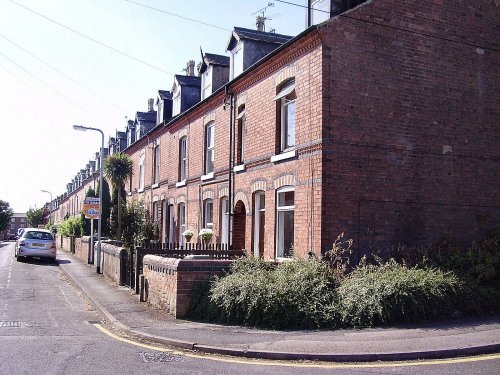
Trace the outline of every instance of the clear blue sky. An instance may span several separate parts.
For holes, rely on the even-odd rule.
[[[174,1],[148,0],[0,0],[0,166],[0,199],[8,201],[15,212],[25,212],[31,207],[41,207],[50,197],[40,189],[51,191],[54,197],[63,193],[66,185],[87,162],[100,147],[100,135],[96,132],[77,132],[72,129],[73,123],[102,128],[107,139],[125,126],[125,117],[134,118],[135,111],[147,111],[147,99],[155,96],[159,89],[170,90],[173,82],[172,74],[183,74],[182,70],[189,59],[200,62],[200,46],[204,52],[223,54],[233,26],[255,28],[255,13],[267,5],[269,1],[221,0],[206,1],[200,0]],[[275,1],[273,6],[268,8],[265,15],[271,19],[266,22],[266,30],[273,28],[280,34],[296,35],[305,29],[306,9]],[[172,13],[216,26],[213,27],[164,13]],[[305,5],[306,0],[294,0],[299,4]],[[137,4],[162,10],[153,10]]]

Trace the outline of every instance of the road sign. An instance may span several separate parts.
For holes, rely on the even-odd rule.
[[[86,197],[84,201],[82,211],[86,218],[91,219],[97,219],[99,216],[99,198],[90,197]]]

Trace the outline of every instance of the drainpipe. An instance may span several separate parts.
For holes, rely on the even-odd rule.
[[[229,136],[229,160],[228,183],[228,192],[229,218],[227,236],[228,236],[227,241],[228,247],[231,248],[232,246],[231,236],[232,232],[233,224],[232,226],[233,218],[233,195],[234,185],[233,181],[234,177],[234,139],[234,94],[228,91],[228,86],[225,87],[226,95],[229,95],[230,105],[230,113]]]

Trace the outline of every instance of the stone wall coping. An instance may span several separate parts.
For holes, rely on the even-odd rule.
[[[171,258],[154,255],[146,255],[143,259],[143,263],[145,267],[149,265],[159,270],[194,271],[219,271],[223,269],[226,269],[235,261],[231,260],[207,259],[185,259]]]
[[[122,247],[119,247],[114,245],[103,242],[101,245],[101,251],[109,255],[116,257],[120,257],[120,255],[122,252],[127,250]]]

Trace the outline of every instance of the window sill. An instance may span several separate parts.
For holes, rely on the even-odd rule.
[[[151,188],[153,188],[153,189],[158,187],[159,185],[159,183],[156,183],[152,185]]]
[[[141,188],[136,191],[139,193],[140,193],[144,192],[144,188]]]
[[[177,188],[182,187],[186,185],[186,179],[185,179],[181,181],[176,183],[175,185]]]
[[[234,172],[241,172],[246,170],[245,164],[242,164],[235,166],[233,169]]]
[[[271,162],[275,163],[280,161],[289,159],[293,158],[297,156],[297,152],[296,150],[292,150],[279,154],[275,155],[271,157]]]
[[[201,176],[201,181],[205,181],[210,180],[214,178],[214,172],[211,172],[207,174]]]

